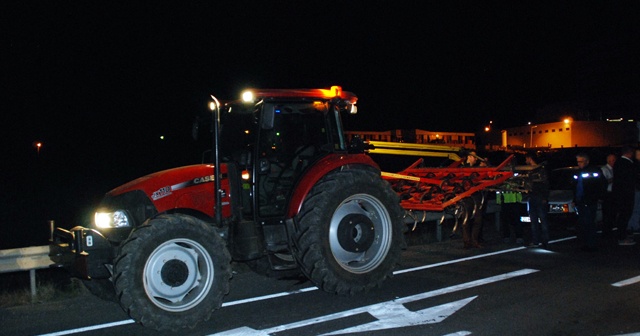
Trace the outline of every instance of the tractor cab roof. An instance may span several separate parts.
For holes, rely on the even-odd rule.
[[[257,102],[261,100],[297,99],[310,100],[329,100],[337,98],[351,104],[355,104],[357,100],[356,95],[351,92],[345,91],[344,92],[340,86],[333,86],[329,89],[251,89],[245,90],[242,94],[242,102]]]
[[[317,102],[324,103],[330,101],[339,107],[341,111],[347,111],[352,114],[357,113],[356,103],[358,98],[354,93],[342,90],[341,86],[333,86],[329,89],[248,89],[243,91],[240,99],[226,102],[223,104],[229,110],[235,108],[238,112],[238,108],[242,111],[249,112],[252,108],[266,102],[291,102],[295,101],[304,102]]]

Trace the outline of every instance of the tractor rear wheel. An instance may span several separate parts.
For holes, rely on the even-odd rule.
[[[193,328],[198,322],[209,319],[213,311],[221,306],[223,296],[228,293],[230,274],[230,257],[222,238],[212,227],[201,221],[189,216],[176,214],[177,215],[162,215],[149,221],[134,231],[122,246],[114,265],[114,283],[121,307],[137,322],[159,330],[176,330],[187,327]]]
[[[403,233],[406,229],[402,219],[403,211],[399,204],[399,199],[387,182],[374,172],[362,170],[344,170],[331,173],[324,177],[312,188],[295,219],[298,229],[295,239],[296,250],[293,252],[303,273],[313,281],[322,290],[343,295],[352,295],[380,285],[386,278],[390,277],[400,257],[401,251],[405,246]]]

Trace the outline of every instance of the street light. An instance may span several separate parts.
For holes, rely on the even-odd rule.
[[[39,156],[39,153],[42,146],[42,143],[38,141],[34,141],[33,144],[34,147],[36,148],[38,156]]]
[[[532,144],[533,134],[533,129],[537,127],[537,125],[535,125],[530,127],[530,148],[534,146]]]

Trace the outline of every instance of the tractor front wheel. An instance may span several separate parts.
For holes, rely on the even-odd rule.
[[[162,215],[149,221],[134,231],[122,246],[114,265],[114,284],[121,306],[135,321],[159,330],[175,330],[187,327],[193,328],[198,322],[209,319],[213,311],[221,306],[223,296],[228,293],[230,274],[230,257],[223,240],[213,228],[205,223],[192,217],[183,215]]]

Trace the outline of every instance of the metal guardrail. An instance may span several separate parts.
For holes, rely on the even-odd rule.
[[[43,246],[37,246],[4,250],[0,250],[0,273],[6,273],[22,271],[29,271],[30,275],[30,286],[32,298],[36,296],[36,279],[35,270],[47,268],[53,263],[49,258],[49,248],[48,244]]]

